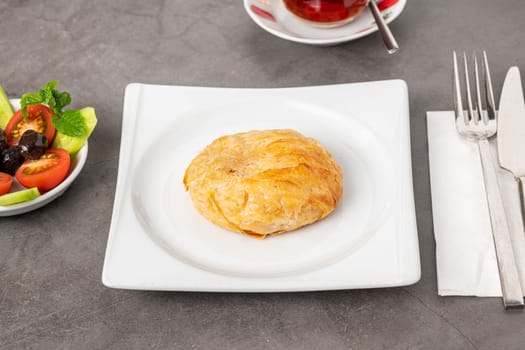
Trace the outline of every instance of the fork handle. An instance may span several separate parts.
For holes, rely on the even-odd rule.
[[[508,223],[504,208],[502,197],[500,191],[493,159],[489,143],[487,139],[480,139],[478,145],[482,164],[485,187],[496,253],[503,297],[503,301],[505,309],[524,309],[524,299],[511,241]]]

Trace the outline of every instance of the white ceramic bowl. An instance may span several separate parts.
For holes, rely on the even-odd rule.
[[[65,180],[56,187],[33,200],[9,206],[0,206],[0,217],[18,215],[37,209],[49,203],[64,193],[69,186],[70,186],[80,173],[87,159],[88,151],[88,143],[86,143],[71,161],[70,170]],[[16,180],[14,177],[13,185],[11,191],[12,192],[24,189]],[[19,99],[14,99],[10,101],[16,111],[19,107]]]

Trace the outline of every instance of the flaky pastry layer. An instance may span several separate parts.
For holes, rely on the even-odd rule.
[[[323,148],[319,142],[312,138],[305,137],[295,130],[274,130],[250,131],[221,137],[215,140],[194,158],[186,170],[184,184],[191,197],[197,211],[212,222],[227,229],[260,238],[293,230],[316,221],[326,216],[335,209],[342,195],[342,171],[329,152]]]

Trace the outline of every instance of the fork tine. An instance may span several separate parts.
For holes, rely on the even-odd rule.
[[[472,98],[471,93],[469,78],[468,66],[466,54],[464,51],[463,55],[465,80],[467,97],[468,113],[469,120],[474,120],[475,124],[479,123],[474,113],[472,102]]]
[[[474,60],[475,72],[476,103],[477,105],[475,115],[476,113],[476,125],[481,119],[485,124],[489,124],[485,117],[485,113],[483,111],[481,100],[481,92],[480,87],[479,70],[478,63],[476,54],[474,52],[473,56]]]
[[[483,58],[482,65],[485,78],[485,92],[487,105],[487,109],[488,119],[496,119],[496,110],[493,90],[487,56],[485,49],[483,52]]]
[[[454,99],[456,119],[460,119],[461,115],[466,126],[468,123],[468,118],[466,114],[463,109],[461,91],[459,75],[458,69],[457,56],[455,50],[453,53],[453,60],[454,82]]]

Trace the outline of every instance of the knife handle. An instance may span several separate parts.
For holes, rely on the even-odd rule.
[[[521,201],[522,218],[524,219],[523,221],[525,224],[525,177],[519,177],[518,176],[519,190]]]
[[[508,222],[505,212],[502,197],[500,191],[493,159],[489,143],[487,139],[480,139],[478,143],[481,159],[486,193],[497,259],[504,305],[505,309],[524,309],[524,304],[523,293],[513,251]]]

